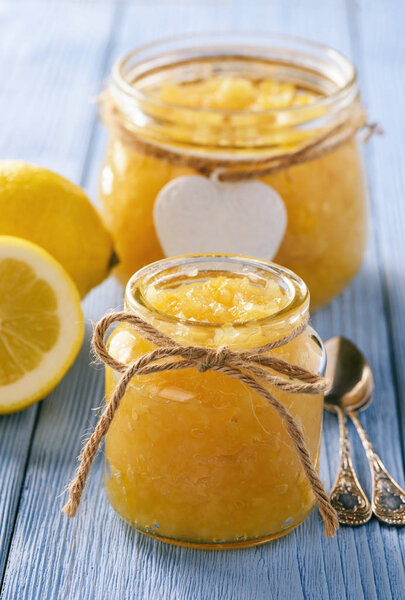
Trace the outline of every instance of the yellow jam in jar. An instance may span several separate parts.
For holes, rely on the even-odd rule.
[[[180,319],[188,319],[220,324],[233,323],[242,323],[247,320],[253,320],[267,317],[283,308],[286,302],[285,296],[280,293],[280,287],[273,281],[268,281],[262,286],[254,286],[247,277],[232,279],[224,275],[218,275],[203,281],[196,282],[192,284],[183,284],[173,289],[160,289],[152,284],[145,292],[145,296],[148,302],[157,310]]]
[[[255,545],[285,534],[304,520],[314,507],[314,497],[292,442],[281,419],[263,398],[238,381],[222,373],[190,368],[135,377],[130,384],[106,436],[106,459],[105,486],[109,500],[120,516],[140,531],[168,542],[199,547],[217,548]],[[228,346],[235,350],[259,347],[285,336],[307,316],[309,299],[306,285],[292,273],[271,263],[229,256],[200,256],[161,261],[143,269],[129,281],[125,306],[183,345]],[[323,395],[292,394],[267,387],[289,410],[302,427],[312,459],[318,466],[323,405]],[[313,330],[308,327],[296,339],[270,353],[317,373],[321,371],[324,359],[322,344]],[[118,360],[129,363],[152,349],[152,345],[144,339],[127,323],[115,328],[109,340],[109,352]],[[108,398],[117,382],[117,375],[107,366],[106,375],[106,393]]]
[[[114,109],[115,125],[104,115],[111,132],[100,180],[100,208],[106,224],[112,233],[120,260],[116,273],[123,284],[139,268],[164,256],[154,224],[153,212],[157,196],[166,184],[183,175],[210,175],[224,161],[248,170],[259,161],[291,154],[326,135],[328,139],[313,158],[292,163],[256,178],[273,188],[281,197],[287,213],[287,228],[275,257],[263,257],[288,267],[305,280],[311,292],[312,309],[324,304],[342,290],[357,272],[361,264],[367,240],[367,199],[362,162],[351,120],[353,115],[362,114],[354,68],[349,61],[339,54],[319,45],[282,36],[242,36],[210,40],[183,40],[156,44],[131,53],[116,65],[108,95]],[[205,167],[197,167],[196,160],[208,161]]]
[[[180,106],[197,107],[210,109],[233,110],[248,110],[255,111],[286,108],[297,106],[307,105],[317,99],[318,95],[301,89],[290,83],[283,83],[273,80],[253,81],[247,78],[227,76],[229,77],[212,77],[197,83],[182,84],[170,83],[163,84],[155,93],[157,98],[163,102]]]

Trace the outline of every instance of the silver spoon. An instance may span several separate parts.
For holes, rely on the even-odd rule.
[[[325,396],[325,405],[327,409],[337,413],[339,420],[341,450],[339,471],[331,493],[331,502],[337,511],[340,522],[351,525],[359,525],[369,521],[372,511],[381,520],[390,524],[405,525],[405,492],[389,474],[373,447],[356,413],[368,407],[372,400],[374,384],[371,368],[366,359],[355,345],[344,337],[335,337],[328,340],[325,344],[328,359],[326,371],[326,375],[332,382],[331,389]],[[371,506],[357,479],[351,458],[347,431],[346,414],[351,418],[360,437],[368,459],[372,477],[372,502]]]

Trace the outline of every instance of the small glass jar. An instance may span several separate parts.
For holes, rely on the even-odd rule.
[[[204,548],[246,547],[263,543],[286,534],[302,522],[314,508],[315,500],[294,446],[280,417],[264,398],[223,373],[190,368],[135,377],[128,388],[106,436],[105,488],[110,502],[119,515],[139,531],[169,543]],[[273,263],[234,256],[199,255],[162,260],[142,269],[131,278],[126,288],[125,307],[184,345],[225,346],[238,350],[258,347],[286,336],[307,317],[309,302],[308,288],[294,273]],[[324,395],[293,394],[269,387],[270,392],[285,405],[301,426],[314,464],[318,469]],[[308,326],[300,336],[270,353],[315,373],[321,373],[326,365],[322,342],[314,331]],[[110,355],[128,364],[154,348],[127,323],[117,326],[108,341]],[[106,367],[106,398],[110,396],[117,381],[117,374]]]
[[[100,192],[101,213],[113,236],[121,263],[116,272],[123,284],[138,268],[164,257],[152,217],[156,196],[167,183],[180,176],[215,173],[218,165],[231,163],[230,170],[250,169],[280,155],[282,159],[279,168],[268,174],[257,170],[257,178],[273,188],[281,197],[287,212],[287,228],[274,260],[298,273],[306,281],[311,293],[312,309],[322,305],[342,290],[360,268],[367,238],[367,198],[361,158],[355,134],[364,117],[359,102],[359,93],[354,67],[344,56],[326,46],[286,36],[251,34],[220,34],[178,38],[145,46],[127,55],[115,65],[107,95],[115,117],[115,124],[103,113],[111,134],[101,175]],[[221,108],[204,107],[204,99],[194,92],[195,106],[189,90],[198,90],[201,83],[221,80],[225,89],[219,104]],[[246,87],[265,89],[271,87],[270,96],[257,97],[260,105],[244,109],[222,108],[231,106],[235,97],[238,106]],[[326,136],[321,152],[307,153],[305,160],[291,160],[292,153]],[[274,81],[297,91],[291,106],[285,103],[285,86],[278,93]],[[359,126],[352,126],[357,114],[360,119]],[[307,94],[314,95],[314,101],[307,102]],[[187,107],[181,100],[188,94]]]

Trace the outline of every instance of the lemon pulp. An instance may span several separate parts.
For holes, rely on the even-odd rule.
[[[12,412],[21,409],[42,398],[53,389],[71,365],[81,345],[84,330],[79,293],[67,273],[49,254],[36,245],[21,239],[0,235],[0,413]]]
[[[2,293],[0,300],[0,354],[2,358],[0,366],[0,385],[7,385],[21,378],[25,372],[34,370],[41,361],[44,353],[49,351],[57,340],[60,328],[59,318],[57,314],[57,301],[55,293],[46,281],[37,277],[33,269],[23,261],[9,258],[0,261],[0,286]]]

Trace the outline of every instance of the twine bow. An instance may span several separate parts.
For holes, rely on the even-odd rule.
[[[83,449],[76,475],[69,487],[69,499],[63,510],[68,517],[74,517],[77,511],[91,465],[103,438],[106,434],[129,384],[133,377],[166,371],[194,368],[201,372],[209,370],[219,372],[238,380],[263,397],[276,411],[284,422],[316,499],[320,513],[324,521],[325,536],[332,537],[338,528],[338,519],[327,494],[312,462],[301,428],[287,409],[263,384],[266,383],[280,390],[292,393],[314,394],[324,392],[328,386],[327,380],[300,367],[265,353],[285,345],[301,334],[307,326],[306,319],[288,335],[276,341],[251,350],[235,351],[226,346],[214,349],[200,346],[183,346],[135,314],[127,312],[116,312],[104,316],[95,327],[92,341],[95,352],[101,361],[122,375],[92,434]],[[147,340],[157,347],[129,365],[118,361],[109,354],[105,344],[105,335],[110,326],[117,322],[130,324]]]

